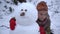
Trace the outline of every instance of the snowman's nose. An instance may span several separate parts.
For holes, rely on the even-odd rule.
[[[19,15],[21,16],[25,16],[25,12],[23,12]]]

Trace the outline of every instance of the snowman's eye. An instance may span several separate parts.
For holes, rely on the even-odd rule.
[[[23,9],[20,10],[23,11]]]
[[[25,9],[25,12],[27,12],[27,9]]]

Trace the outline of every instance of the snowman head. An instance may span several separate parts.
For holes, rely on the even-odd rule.
[[[32,25],[34,22],[35,24],[38,16],[38,11],[36,9],[35,5],[34,5],[31,3],[21,3],[23,4],[19,4],[16,10],[16,14],[15,12],[16,16],[15,15],[16,20],[16,23],[20,25]]]

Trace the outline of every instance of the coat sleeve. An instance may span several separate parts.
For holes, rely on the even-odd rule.
[[[16,19],[15,18],[11,18],[10,23],[10,29],[13,30],[15,29],[16,23]]]

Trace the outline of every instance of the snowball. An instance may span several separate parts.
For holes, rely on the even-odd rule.
[[[18,24],[23,25],[29,25],[35,23],[37,19],[38,15],[38,11],[36,9],[35,5],[28,3],[21,3],[23,4],[19,4],[15,12],[16,16],[15,14],[16,21]],[[22,14],[24,12],[26,14],[24,16],[20,16],[21,12]],[[21,11],[22,9],[23,11]],[[25,10],[26,10],[27,11],[25,11]]]

